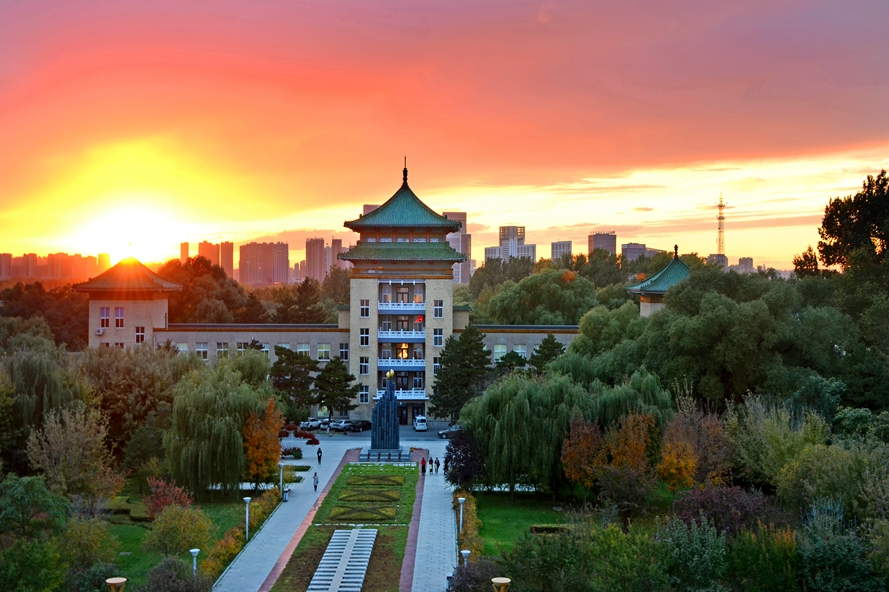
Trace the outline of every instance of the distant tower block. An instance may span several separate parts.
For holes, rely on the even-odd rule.
[[[726,205],[723,201],[722,193],[720,196],[720,200],[717,206],[718,208],[718,217],[717,215],[718,225],[717,254],[721,255],[725,255],[724,234],[724,222],[725,220],[724,209]]]

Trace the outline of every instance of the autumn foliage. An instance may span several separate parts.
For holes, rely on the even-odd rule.
[[[697,464],[693,449],[685,442],[668,442],[663,445],[662,458],[657,468],[658,475],[667,485],[668,490],[674,493],[681,487],[691,487],[694,483],[694,477]]]
[[[577,418],[571,421],[569,434],[563,443],[561,458],[565,473],[569,481],[580,484],[589,489],[593,488],[607,459],[607,450],[597,422],[590,422]]]
[[[281,452],[281,447],[278,438],[278,432],[284,424],[284,419],[282,414],[276,406],[274,399],[270,398],[267,403],[266,408],[262,416],[251,412],[248,416],[244,429],[244,444],[246,465],[246,473],[250,481],[257,485],[275,474],[276,468]]]
[[[168,482],[160,478],[148,477],[147,482],[150,491],[149,495],[143,497],[143,502],[146,507],[149,518],[153,523],[165,508],[174,505],[185,507],[191,507],[194,501],[191,493],[183,487],[176,485],[174,481]]]

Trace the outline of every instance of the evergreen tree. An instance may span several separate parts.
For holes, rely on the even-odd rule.
[[[274,323],[289,324],[298,323],[300,317],[299,304],[296,298],[288,293],[281,300],[273,316]]]
[[[565,347],[557,341],[552,333],[549,333],[541,343],[532,353],[529,360],[529,364],[536,374],[544,374],[546,365],[560,356],[565,352]]]
[[[499,360],[496,363],[496,371],[499,376],[502,376],[510,373],[517,369],[524,369],[527,365],[527,360],[520,354],[514,351],[510,351]]]
[[[314,386],[315,395],[317,404],[328,408],[332,413],[334,410],[345,411],[358,407],[355,401],[361,387],[355,381],[355,376],[350,374],[346,365],[339,357],[334,357],[318,374],[315,379]]]
[[[243,308],[237,312],[236,319],[238,323],[254,324],[267,322],[268,318],[268,311],[262,302],[255,293],[250,292],[245,299],[245,304]]]
[[[286,348],[275,346],[275,352],[277,360],[272,366],[270,373],[273,387],[282,394],[286,404],[283,410],[289,419],[293,419],[305,413],[307,409],[316,403],[313,387],[314,379],[312,374],[319,371],[319,363],[303,352],[298,353]]]
[[[460,334],[459,338],[449,337],[441,353],[441,366],[433,386],[433,392],[430,402],[430,410],[435,416],[456,418],[464,404],[483,392],[489,380],[490,372],[490,353],[484,347],[484,334],[471,324]]]
[[[330,300],[337,304],[348,304],[350,301],[350,275],[348,270],[339,268],[334,264],[330,269],[321,286],[320,298],[324,300]]]
[[[297,310],[294,316],[294,322],[302,324],[320,323],[324,322],[326,315],[319,303],[321,290],[320,284],[314,278],[307,278],[297,287],[296,294],[296,304]]]

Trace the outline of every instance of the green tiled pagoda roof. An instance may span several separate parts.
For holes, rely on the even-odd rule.
[[[631,294],[664,294],[672,286],[687,278],[690,273],[690,268],[678,256],[678,247],[674,251],[674,257],[666,266],[650,277],[640,283],[626,287],[627,292]]]
[[[363,230],[375,228],[435,228],[453,232],[460,230],[461,222],[451,220],[437,213],[424,204],[413,192],[407,184],[407,171],[405,167],[403,184],[397,192],[387,201],[375,210],[352,221],[345,222],[344,226],[356,232]]]
[[[164,279],[149,269],[135,258],[126,258],[102,274],[85,282],[73,285],[73,290],[79,292],[109,292],[132,291],[165,292],[181,291],[182,286]]]
[[[379,260],[402,261],[442,261],[453,263],[465,261],[466,257],[455,250],[446,242],[431,243],[369,243],[365,241],[359,241],[357,245],[353,247],[347,252],[338,254],[339,259],[349,261],[375,261]]]

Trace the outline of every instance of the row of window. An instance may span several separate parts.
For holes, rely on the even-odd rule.
[[[100,328],[110,328],[110,307],[100,307]],[[125,328],[125,316],[124,307],[114,307],[115,315],[115,328]],[[144,334],[144,327],[143,332]]]
[[[359,312],[360,318],[370,318],[370,299],[360,299]],[[433,300],[433,318],[443,318],[444,300]],[[398,292],[396,302],[403,303],[412,302],[408,299],[407,288],[404,293]],[[381,295],[381,303],[392,303],[391,293]],[[422,293],[415,293],[413,302],[419,304],[423,304],[423,297]]]
[[[401,243],[406,243],[410,242],[419,243],[427,243],[426,237],[422,237],[414,236],[412,240],[410,236],[397,236],[395,242],[391,236],[382,236],[378,239],[380,243],[390,243],[394,242]],[[369,243],[377,243],[377,238],[372,236],[365,236],[362,240]],[[429,243],[437,243],[442,242],[439,237],[429,237]]]
[[[368,347],[370,344],[370,328],[359,328],[359,346],[364,347]],[[433,347],[443,347],[444,341],[443,329],[439,328],[435,328],[433,331]]]
[[[492,360],[496,362],[503,358],[507,352],[507,344],[495,344],[494,346]],[[527,350],[526,345],[513,345],[513,351],[523,357],[521,358],[527,358]]]
[[[370,356],[359,356],[359,375],[370,375]],[[441,365],[441,357],[433,357],[433,374],[437,375],[440,369]]]
[[[318,344],[316,351],[316,359],[322,362],[331,361],[331,344]],[[210,343],[206,342],[196,342],[194,351],[203,359],[209,359]],[[215,349],[217,358],[227,357],[231,345],[226,342],[215,342]],[[349,343],[340,343],[338,355],[346,363],[349,359]],[[297,345],[296,352],[311,356],[310,344],[301,343]],[[236,342],[235,348],[238,353],[243,352],[250,347],[250,342]],[[179,343],[178,347],[180,352],[188,352],[188,343]],[[261,351],[269,355],[269,343],[261,343]],[[287,343],[276,345],[286,349],[291,349],[291,345]]]

